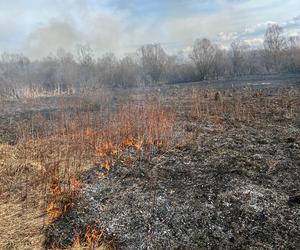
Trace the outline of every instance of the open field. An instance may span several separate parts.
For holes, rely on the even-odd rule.
[[[0,235],[0,249],[57,249],[68,248],[91,249],[289,249],[298,249],[300,244],[300,86],[296,77],[291,76],[289,81],[269,79],[226,83],[222,82],[167,85],[156,87],[107,90],[79,95],[67,95],[9,100],[1,100],[0,123]]]
[[[202,249],[265,250],[281,249],[300,250],[300,23],[299,0],[278,1],[238,0],[126,0],[8,1],[0,1],[0,250],[86,249],[113,250],[198,250]]]

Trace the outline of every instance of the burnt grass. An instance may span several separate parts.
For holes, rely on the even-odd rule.
[[[300,101],[298,89],[294,118],[282,119],[275,119],[271,113],[248,121],[243,121],[227,118],[222,126],[206,119],[196,119],[191,117],[186,110],[179,110],[176,131],[176,136],[190,139],[164,150],[154,148],[150,156],[145,156],[129,150],[127,156],[133,156],[137,159],[128,166],[118,161],[107,173],[99,166],[94,166],[80,175],[81,189],[72,208],[45,229],[44,249],[63,249],[72,246],[78,234],[83,242],[88,226],[105,231],[105,240],[113,243],[116,249],[270,249],[300,249]],[[50,121],[59,110],[58,101],[52,97],[37,104],[9,103],[0,110],[0,142],[15,145],[18,139],[18,135],[25,129],[20,125],[32,122],[33,114],[38,114]],[[186,98],[186,91],[190,92],[191,86],[174,85],[149,90],[166,96],[166,103],[171,99],[180,100]],[[265,91],[268,98],[280,94],[286,88],[279,84],[273,86],[254,86],[260,90]],[[231,98],[232,90],[218,83],[213,88],[222,91],[222,95]],[[139,89],[133,94],[139,96],[144,90]],[[117,96],[128,96],[122,90]],[[46,128],[36,128],[37,134]],[[242,93],[245,86],[238,90]]]
[[[267,134],[254,131],[238,134],[234,131],[228,131],[224,135],[211,135],[205,139],[202,135],[196,145],[191,145],[184,149],[170,151],[156,157],[150,162],[138,162],[129,168],[121,165],[115,166],[104,178],[98,178],[100,169],[97,167],[83,174],[82,179],[85,185],[81,192],[81,196],[73,209],[47,228],[45,246],[62,248],[72,244],[75,233],[84,232],[86,225],[95,225],[106,230],[107,234],[115,240],[120,249],[234,249],[247,249],[251,248],[268,249],[297,249],[300,245],[300,203],[291,199],[299,190],[300,181],[299,156],[299,145],[293,139],[281,137],[281,131],[273,131]]]
[[[131,165],[127,166],[119,162],[103,176],[99,175],[104,171],[98,166],[93,167],[80,176],[82,188],[72,209],[48,226],[45,232],[46,238],[44,244],[45,248],[65,248],[73,244],[75,235],[81,234],[83,238],[88,224],[105,231],[107,239],[113,241],[117,249],[300,249],[300,125],[299,114],[295,120],[276,121],[267,117],[259,124],[227,120],[222,128],[208,121],[189,118],[184,115],[180,119],[180,129],[192,138],[187,143],[165,150],[154,150],[150,158],[140,157]]]

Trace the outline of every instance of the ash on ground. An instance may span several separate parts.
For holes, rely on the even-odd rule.
[[[114,239],[119,249],[266,249],[299,249],[300,245],[300,134],[300,126],[274,126],[263,129],[243,124],[236,126],[227,126],[221,131],[209,124],[199,124],[191,122],[188,131],[197,131],[197,136],[184,146],[162,153],[158,153],[149,161],[140,159],[131,166],[117,164],[104,177],[100,177],[101,168],[95,167],[81,175],[82,188],[80,197],[72,209],[47,228],[45,244],[46,248],[62,248],[72,245],[76,233],[83,231],[86,225],[94,225],[105,230],[108,236]]]

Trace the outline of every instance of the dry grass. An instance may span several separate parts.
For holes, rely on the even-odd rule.
[[[42,206],[43,196],[38,192],[30,192],[29,187],[26,187],[26,179],[34,178],[36,175],[38,167],[24,163],[18,156],[18,151],[12,146],[4,145],[0,145],[0,171],[1,185],[0,214],[1,218],[0,235],[0,249],[38,249],[43,239],[41,231],[43,227],[43,221]],[[27,197],[26,194],[26,188],[28,188],[27,193]]]
[[[127,150],[135,150],[141,154],[148,155],[154,147],[165,148],[169,146],[169,139],[172,135],[174,119],[156,100],[149,100],[139,104],[125,103],[119,106],[117,111],[112,112],[109,106],[92,112],[90,106],[83,102],[69,112],[70,103],[62,102],[62,109],[54,118],[48,119],[39,114],[19,125],[18,134],[18,144],[14,146],[0,145],[0,178],[1,182],[0,189],[1,201],[0,205],[2,217],[0,248],[31,249],[42,248],[42,231],[47,223],[52,223],[60,216],[71,208],[73,204],[80,186],[80,182],[77,178],[80,172],[95,164],[107,170],[112,167],[116,161],[127,161],[130,165],[129,158],[123,153]],[[82,245],[89,247],[92,243],[87,240]],[[90,241],[94,241],[92,236]]]
[[[49,119],[41,115],[35,115],[18,126],[18,144],[14,146],[0,144],[0,214],[1,218],[0,233],[0,249],[41,249],[43,240],[43,228],[71,208],[80,186],[79,174],[88,167],[97,165],[107,172],[119,161],[129,166],[136,158],[128,156],[127,152],[133,150],[138,157],[151,157],[155,150],[166,150],[172,146],[175,136],[176,114],[174,104],[162,104],[160,97],[140,97],[138,101],[124,101],[114,109],[110,105],[112,99],[107,97],[100,99],[94,96],[88,98],[61,100],[61,110]],[[269,96],[267,92],[261,92],[249,90],[241,92],[223,93],[210,90],[194,90],[186,94],[184,101],[179,102],[181,106],[175,108],[182,109],[188,99],[187,112],[188,116],[194,119],[206,120],[221,127],[225,126],[226,122],[242,122],[260,124],[260,118],[269,117],[277,121],[289,119],[297,115],[298,92],[293,89],[288,89],[276,96]],[[74,240],[74,249],[88,249],[97,245],[97,249],[113,249],[111,244],[104,242],[101,231],[96,231],[92,226],[80,237]],[[173,101],[178,104],[178,97],[172,97]],[[99,102],[103,105],[98,108]]]
[[[245,122],[249,124],[259,123],[267,117],[276,121],[285,121],[293,118],[298,114],[296,113],[298,100],[298,90],[294,88],[289,88],[284,90],[276,95],[270,95],[269,90],[259,90],[247,89],[243,91],[235,91],[228,93],[224,91],[224,93],[212,90],[206,91],[193,89],[191,97],[191,118],[208,120],[216,124],[222,125],[226,119],[235,122]]]

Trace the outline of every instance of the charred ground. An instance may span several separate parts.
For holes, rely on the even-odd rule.
[[[80,187],[72,199],[72,206],[45,225],[44,247],[48,249],[74,247],[80,245],[122,249],[267,249],[281,248],[286,249],[297,249],[300,245],[300,212],[299,208],[300,166],[300,118],[299,113],[300,101],[298,84],[291,86],[242,86],[237,88],[216,86],[212,88],[175,86],[158,88],[147,91],[146,96],[154,94],[165,108],[175,115],[172,138],[166,147],[161,143],[154,143],[149,151],[145,142],[140,150],[132,143],[118,155],[109,168],[104,168],[102,163],[87,163],[87,167],[76,172],[76,177],[80,183]],[[23,190],[24,186],[11,184],[14,190],[2,189],[7,201]],[[138,90],[130,93],[130,101],[136,104],[146,97],[142,90]],[[123,91],[114,96],[114,102],[118,104],[125,95]],[[90,112],[98,108],[94,105],[87,105]],[[34,175],[33,166],[27,167],[30,174]],[[36,128],[35,134],[42,134],[41,129]],[[22,142],[14,141],[15,148]],[[65,185],[62,179],[59,184]]]

